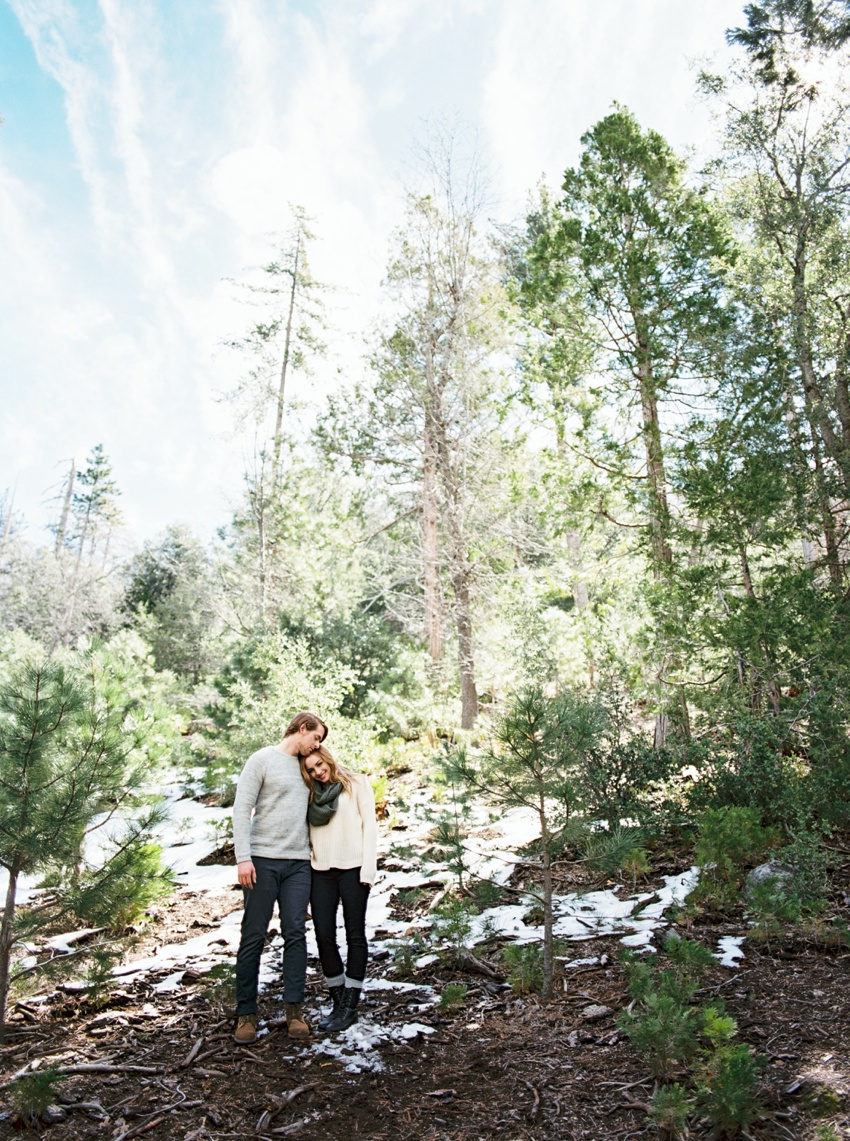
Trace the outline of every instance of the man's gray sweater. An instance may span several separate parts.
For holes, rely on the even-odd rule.
[[[310,853],[307,814],[309,791],[302,778],[298,758],[284,753],[276,746],[268,746],[252,754],[239,777],[233,811],[234,845],[237,864],[257,856],[278,859],[310,859]]]

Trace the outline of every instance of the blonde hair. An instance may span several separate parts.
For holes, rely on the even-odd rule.
[[[329,783],[340,782],[347,793],[351,794],[353,773],[338,763],[331,752],[324,745],[320,746],[306,757],[299,757],[299,762],[303,778],[310,789],[310,799],[312,800],[314,782],[307,769],[306,764],[307,759],[314,757],[323,761],[328,765],[330,773]]]

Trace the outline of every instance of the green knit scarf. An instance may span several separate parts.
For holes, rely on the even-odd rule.
[[[321,826],[326,825],[337,810],[340,793],[342,792],[343,786],[341,782],[331,782],[327,784],[315,783],[313,787],[313,796],[308,808],[308,824],[315,826]]]

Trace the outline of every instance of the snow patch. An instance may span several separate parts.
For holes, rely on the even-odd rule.
[[[723,966],[736,969],[739,965],[739,960],[743,960],[744,956],[742,945],[746,936],[724,936],[719,939],[717,952],[713,955]]]

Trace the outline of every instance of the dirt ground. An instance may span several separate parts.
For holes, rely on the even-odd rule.
[[[359,1137],[376,1141],[471,1141],[476,1138],[597,1140],[661,1137],[645,1113],[654,1088],[645,1063],[616,1027],[616,1016],[629,1002],[616,939],[570,944],[576,955],[608,956],[600,965],[571,969],[551,1004],[520,996],[486,978],[428,966],[409,981],[439,988],[451,980],[469,984],[464,1009],[450,1018],[432,1008],[411,1013],[417,992],[372,991],[361,1005],[363,1019],[400,1024],[416,1019],[435,1033],[379,1046],[383,1072],[348,1073],[340,1061],[313,1054],[287,1037],[280,998],[266,997],[262,1012],[270,1031],[248,1049],[231,1043],[233,1016],[208,979],[188,977],[181,992],[158,994],[149,979],[113,991],[98,1009],[76,995],[55,991],[47,1001],[18,1003],[0,1057],[3,1105],[0,1138],[36,1135],[13,1115],[8,1079],[36,1058],[66,1068],[52,1124],[37,1127],[53,1141],[108,1137],[120,1141],[139,1136],[168,1141],[217,1141],[225,1138],[297,1135],[305,1141]],[[713,968],[704,984],[705,997],[718,994],[739,1023],[739,1037],[764,1057],[761,1081],[762,1112],[747,1134],[762,1141],[850,1137],[849,955],[796,933],[766,945],[747,941],[741,969]],[[149,955],[156,941],[187,939],[240,904],[238,892],[229,900],[182,890],[162,910],[136,952]],[[699,922],[687,933],[714,948],[720,935],[745,933],[743,917],[736,923]],[[311,983],[306,1010],[315,1023],[322,995]],[[691,1137],[712,1137],[707,1123],[695,1124]]]

